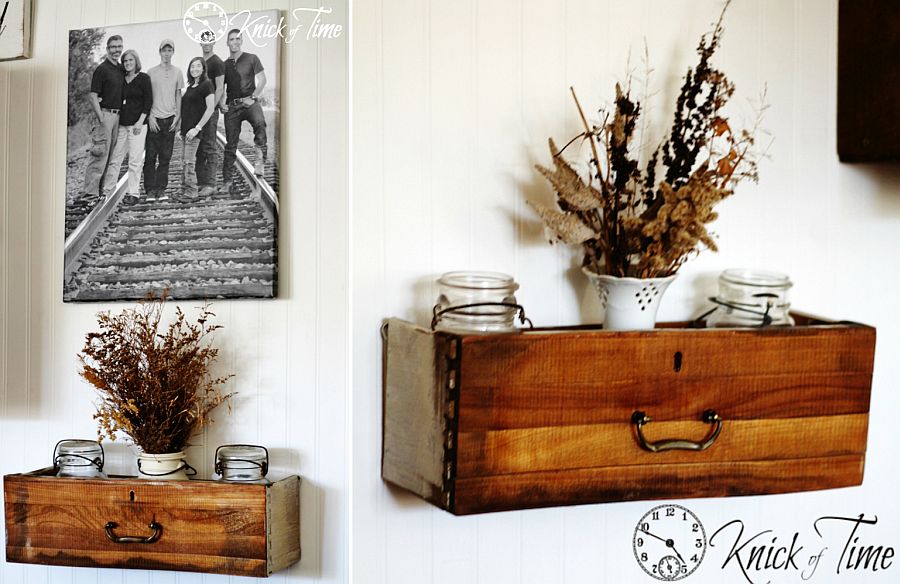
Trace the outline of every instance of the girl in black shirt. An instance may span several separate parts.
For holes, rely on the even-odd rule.
[[[108,196],[117,184],[121,165],[126,154],[128,155],[127,188],[126,195],[123,202],[128,206],[138,202],[140,193],[139,187],[147,128],[146,122],[152,103],[152,89],[149,76],[141,71],[141,59],[135,50],[129,49],[124,52],[121,60],[125,80],[122,105],[119,114],[119,125],[116,145],[105,175],[110,179],[104,182],[104,194]]]
[[[181,135],[184,141],[182,164],[183,172],[183,191],[181,199],[186,201],[195,199],[198,193],[196,171],[195,167],[197,150],[200,142],[199,135],[203,127],[212,114],[215,106],[214,90],[210,82],[207,78],[206,67],[206,61],[201,57],[195,57],[190,61],[187,74],[187,86],[183,94],[181,104]]]

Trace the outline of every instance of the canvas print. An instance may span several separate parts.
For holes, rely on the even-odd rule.
[[[0,0],[0,61],[29,58],[31,49],[32,0]]]
[[[171,299],[275,297],[277,282],[276,240],[279,186],[279,121],[280,39],[253,37],[247,22],[278,21],[278,11],[196,14],[189,9],[182,20],[70,30],[69,55],[64,275],[63,296],[66,302],[133,300],[166,291]]]

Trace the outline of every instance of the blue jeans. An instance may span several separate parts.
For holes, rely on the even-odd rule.
[[[199,136],[200,142],[196,157],[196,172],[197,180],[200,186],[215,186],[216,168],[215,170],[216,154],[216,136],[219,114],[218,108],[215,108],[208,121],[201,131]]]
[[[107,178],[103,187],[104,196],[109,196],[115,188],[121,165],[126,154],[128,155],[128,184],[127,193],[134,196],[139,196],[140,172],[148,129],[147,125],[135,126],[120,126],[118,130],[118,137],[106,173]],[[136,136],[133,131],[136,127],[140,130]]]
[[[196,136],[192,139],[188,139],[185,135],[183,138],[183,157],[182,176],[183,194],[190,196],[195,196],[198,194],[197,181],[197,174],[195,170],[195,166],[200,140],[199,136]]]
[[[107,168],[115,148],[118,135],[119,115],[105,110],[101,112],[101,122],[95,123],[91,134],[92,142],[90,152],[91,157],[85,171],[83,191],[91,195],[101,195],[104,181],[107,177]],[[115,184],[119,176],[109,176],[108,181]]]
[[[224,120],[226,135],[226,145],[224,151],[223,167],[222,176],[225,181],[232,180],[237,147],[239,141],[242,123],[246,120],[251,124],[254,132],[254,144],[261,149],[264,161],[267,155],[267,142],[265,118],[261,107],[257,101],[249,106],[240,105],[236,106],[230,104],[229,109],[225,114]]]
[[[168,181],[169,167],[174,145],[175,133],[170,131],[175,116],[157,119],[159,132],[149,132],[146,139],[145,158],[143,169],[145,191],[149,193],[154,190],[165,191]]]

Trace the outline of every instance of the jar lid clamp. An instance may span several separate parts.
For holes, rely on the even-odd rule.
[[[76,458],[84,460],[88,464],[79,464],[77,465],[69,464],[66,466],[82,466],[80,467],[95,466],[102,473],[105,462],[105,452],[101,443],[87,440],[69,439],[64,439],[57,442],[53,451],[53,468],[58,471],[60,467],[60,459],[64,458]],[[100,452],[100,456],[91,458],[78,452],[95,452],[98,448]],[[59,451],[62,444],[65,452]]]
[[[256,466],[261,470],[263,477],[268,473],[269,461],[269,454],[267,449],[262,446],[246,444],[228,444],[217,447],[215,454],[215,465],[214,469],[216,473],[221,476],[228,462],[241,462]],[[261,449],[265,455],[263,460],[254,460],[247,458],[227,458],[225,466],[219,455],[220,451],[224,448],[234,448],[257,449]]]

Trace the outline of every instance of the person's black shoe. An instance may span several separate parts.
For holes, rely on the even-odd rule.
[[[129,194],[124,197],[123,202],[124,206],[131,206],[136,205],[139,201],[138,197],[137,197],[133,195]]]
[[[93,193],[83,193],[79,196],[78,200],[83,206],[93,208],[100,202],[101,198],[99,194]]]

